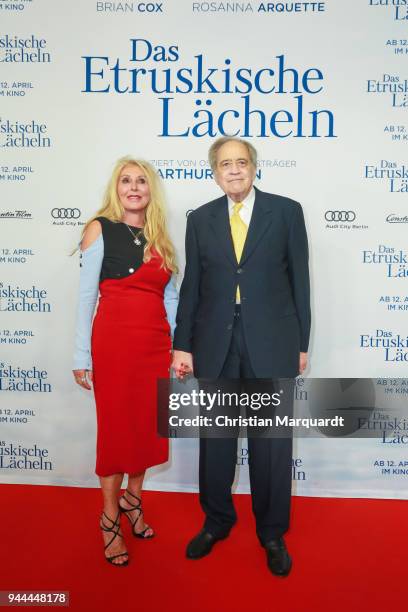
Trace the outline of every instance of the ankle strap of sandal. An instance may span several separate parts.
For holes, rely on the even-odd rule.
[[[135,495],[130,491],[126,489],[122,497],[124,498],[127,503],[131,506],[128,510],[128,511],[133,510],[140,510],[141,512],[142,506],[142,502],[141,498]],[[126,496],[126,494],[127,494],[131,497],[137,500],[137,504],[136,505],[130,501],[129,500]]]
[[[119,510],[114,522],[110,517],[107,516],[105,512],[102,512],[101,521],[100,527],[102,531],[114,534],[107,545],[106,543],[105,550],[106,550],[118,536],[123,539],[123,536],[119,533],[120,529],[120,524],[119,520],[120,514]],[[104,521],[104,518],[111,523],[111,526],[107,525]]]

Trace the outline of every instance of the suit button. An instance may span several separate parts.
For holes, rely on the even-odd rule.
[[[230,324],[227,326],[227,330],[232,330],[233,326],[234,325]]]
[[[237,274],[241,274],[245,271],[241,268],[238,268],[237,270]]]
[[[129,268],[129,273],[133,273],[134,272],[134,268]]]

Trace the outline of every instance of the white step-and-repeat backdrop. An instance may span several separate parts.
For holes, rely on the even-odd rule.
[[[79,268],[77,257],[68,256],[78,241],[82,226],[98,207],[114,161],[127,153],[151,160],[164,180],[168,203],[170,227],[183,269],[186,212],[219,195],[206,160],[207,150],[214,138],[227,133],[249,138],[260,153],[257,183],[261,189],[298,199],[303,205],[310,241],[313,296],[313,327],[309,376],[395,379],[408,374],[408,238],[408,4],[406,0],[328,0],[320,2],[196,2],[189,0],[113,2],[58,0],[0,1],[0,474],[1,482],[94,486],[95,418],[93,398],[74,384],[71,372]],[[402,419],[377,439],[296,439],[293,465],[294,493],[304,495],[408,498],[408,420]],[[150,471],[145,487],[156,490],[197,490],[197,440],[173,440],[170,463]],[[236,461],[240,465],[236,491],[248,492],[247,452],[244,440]],[[396,392],[390,380],[387,393]]]

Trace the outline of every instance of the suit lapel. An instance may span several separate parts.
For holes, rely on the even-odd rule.
[[[227,257],[235,268],[237,264],[232,240],[230,224],[228,208],[228,202],[226,194],[214,204],[214,209],[211,214],[210,224],[217,237],[218,242]]]
[[[272,215],[268,214],[273,211],[267,204],[262,192],[255,188],[256,195],[250,223],[247,236],[245,243],[244,248],[240,262],[241,265],[248,259],[267,230],[272,220]]]

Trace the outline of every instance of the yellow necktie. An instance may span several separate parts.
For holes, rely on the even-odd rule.
[[[241,203],[235,203],[233,207],[233,213],[230,218],[230,222],[232,238],[236,257],[238,264],[241,258],[248,230],[248,227],[243,221],[239,214],[239,212],[244,205]],[[239,286],[237,286],[236,295],[236,302],[240,304],[240,293]]]

